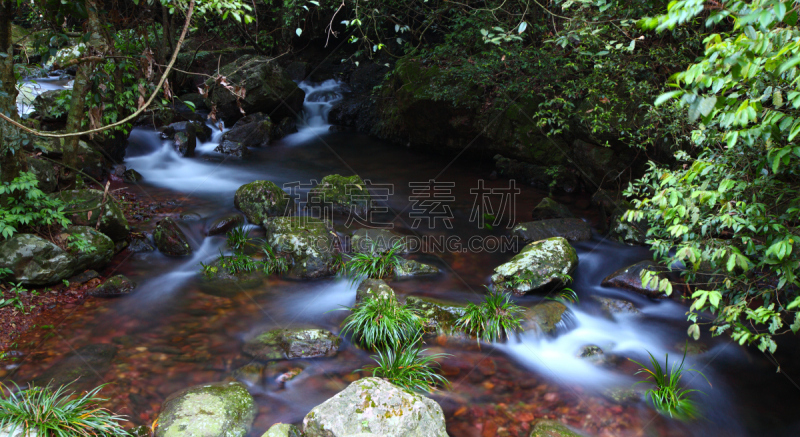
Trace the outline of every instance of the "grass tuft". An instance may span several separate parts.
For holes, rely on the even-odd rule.
[[[404,248],[402,241],[395,241],[391,248],[387,251],[383,253],[378,253],[376,242],[372,241],[370,250],[365,253],[354,253],[351,257],[344,265],[341,271],[344,276],[350,278],[351,282],[357,282],[365,277],[378,279],[392,277],[400,263],[401,258],[399,254]]]
[[[399,347],[415,338],[415,334],[422,329],[422,320],[413,308],[400,304],[393,295],[387,296],[376,296],[365,300],[351,308],[344,307],[352,312],[343,322],[343,328],[340,335],[343,336],[351,332],[355,342],[372,349],[382,349]]]
[[[456,325],[467,333],[485,341],[493,342],[504,337],[508,338],[521,329],[521,319],[516,316],[525,309],[512,301],[510,294],[497,291],[492,291],[484,297],[484,302],[478,304],[470,303],[464,310],[464,314],[456,320]]]
[[[449,382],[445,377],[435,372],[434,366],[438,366],[438,360],[452,356],[448,354],[440,354],[424,355],[427,350],[423,350],[418,346],[409,346],[397,352],[391,349],[380,351],[371,357],[378,365],[357,370],[356,372],[365,371],[372,371],[373,376],[385,378],[394,384],[412,390],[422,392],[432,392],[436,386],[440,385],[446,388],[449,387]]]

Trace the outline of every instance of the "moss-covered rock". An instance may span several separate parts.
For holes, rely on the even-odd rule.
[[[371,198],[365,183],[358,175],[348,176],[343,176],[336,174],[332,174],[324,177],[315,187],[310,190],[308,197],[308,203],[309,207],[317,207],[323,210],[329,209],[331,213],[342,214],[344,215],[355,214],[364,218],[371,204]]]
[[[243,351],[247,355],[260,360],[275,360],[304,358],[327,357],[336,355],[341,339],[328,331],[321,329],[274,329],[258,335],[244,344]]]
[[[367,278],[360,283],[356,291],[355,303],[358,304],[367,299],[374,298],[395,298],[395,291],[382,279],[377,279]]]
[[[267,243],[276,251],[289,254],[294,262],[289,273],[297,277],[304,278],[316,278],[335,274],[338,250],[336,242],[339,238],[331,230],[330,223],[307,217],[272,217],[264,221],[263,225],[266,230]]]
[[[129,294],[135,289],[136,283],[132,281],[124,275],[116,275],[110,278],[109,278],[99,286],[91,290],[89,294],[96,297],[117,297]]]
[[[224,234],[234,228],[244,224],[244,217],[240,214],[234,214],[227,215],[216,220],[208,227],[206,234],[209,236]]]
[[[248,148],[253,147],[260,147],[267,146],[271,141],[270,135],[273,129],[273,124],[268,115],[259,112],[247,116],[237,121],[231,129],[223,134],[220,143],[214,150],[221,153],[232,154],[236,156],[243,156],[248,153]]]
[[[153,237],[156,247],[163,253],[170,256],[186,256],[192,253],[192,249],[186,236],[173,219],[168,217],[159,222],[153,232]]]
[[[123,174],[123,180],[126,182],[130,183],[134,183],[139,182],[143,180],[143,176],[137,171],[133,169],[127,169]]]
[[[584,437],[584,434],[579,433],[571,428],[557,421],[543,419],[538,421],[537,421],[531,432],[530,437]]]
[[[541,334],[555,334],[559,327],[566,328],[565,321],[565,316],[568,312],[568,308],[560,302],[547,300],[538,303],[530,307],[526,307],[520,316],[522,320],[521,325],[524,331],[532,330]]]
[[[269,430],[261,437],[302,437],[302,434],[298,428],[290,424],[278,423],[269,428]]]
[[[423,322],[426,332],[431,332],[437,335],[456,335],[460,333],[459,329],[456,326],[456,321],[464,314],[464,305],[431,298],[415,296],[407,296],[406,301],[407,305],[416,310],[419,315],[424,319]]]
[[[312,409],[304,419],[303,428],[306,437],[342,437],[369,433],[385,437],[447,437],[444,416],[441,407],[434,401],[420,394],[411,392],[396,386],[383,379],[371,377],[361,379],[352,383],[344,390],[322,404]]]
[[[52,193],[56,191],[58,182],[57,177],[57,172],[52,162],[30,156],[26,160],[28,167],[28,171],[34,174],[38,182],[38,188],[45,193]]]
[[[210,108],[215,107],[220,117],[227,123],[231,123],[242,117],[239,106],[247,113],[261,112],[279,117],[295,116],[302,108],[305,94],[279,65],[271,59],[263,56],[245,55],[228,64],[224,65],[220,70],[220,75],[226,77],[228,84],[243,87],[244,97],[237,102],[237,97],[230,90],[219,84],[213,79],[209,79],[206,83],[210,88],[204,103]]]
[[[440,273],[440,268],[413,260],[405,259],[401,259],[395,269],[395,277],[400,278],[427,275],[431,275]]]
[[[515,225],[511,233],[522,240],[526,244],[531,242],[543,240],[555,237],[562,237],[572,242],[577,242],[591,239],[592,233],[590,225],[579,218],[565,218],[563,219],[549,219],[522,223]]]
[[[557,202],[550,197],[546,197],[533,209],[532,214],[533,220],[542,220],[564,218],[573,218],[574,216],[567,207]]]
[[[234,197],[234,206],[245,214],[248,221],[255,224],[259,224],[269,217],[274,216],[283,216],[290,212],[290,207],[292,200],[284,191],[273,182],[264,180],[259,180],[241,186],[237,190]]]
[[[660,279],[667,279],[666,269],[651,261],[645,260],[623,268],[616,271],[604,278],[601,285],[608,287],[617,287],[627,289],[652,298],[662,298],[667,296],[664,293],[659,291],[657,287],[649,283],[645,287],[642,282],[642,273],[648,271],[653,273]]]
[[[156,437],[245,437],[251,428],[257,409],[252,397],[240,382],[223,382],[198,385],[170,395],[164,403],[158,417],[159,425],[156,429]]]
[[[616,299],[598,296],[592,296],[591,298],[599,303],[601,312],[610,317],[619,314],[640,314],[641,312],[634,304],[629,301],[621,299]]]
[[[99,231],[106,235],[114,241],[125,240],[130,232],[130,227],[124,214],[117,204],[107,196],[103,203],[103,191],[91,189],[69,190],[61,191],[58,195],[66,205],[65,211],[75,211],[68,215],[73,224],[94,227],[98,222],[98,217],[102,215],[99,221]]]
[[[81,57],[86,49],[86,45],[83,43],[78,43],[78,44],[60,49],[52,56],[48,60],[46,65],[57,69],[60,68],[71,61]]]
[[[577,267],[578,257],[574,249],[564,238],[556,237],[534,242],[524,247],[521,252],[510,261],[495,268],[491,279],[494,286],[499,289],[508,290],[520,295],[533,291],[548,291],[566,285],[566,276],[572,274]]]
[[[387,252],[398,242],[405,245],[405,241],[402,235],[388,229],[381,229],[363,228],[355,231],[352,236],[350,242],[351,251],[359,253],[382,254]],[[402,253],[406,251],[405,247],[397,253]]]

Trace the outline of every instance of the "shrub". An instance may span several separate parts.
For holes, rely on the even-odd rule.
[[[356,342],[373,349],[398,347],[410,341],[418,331],[422,329],[422,320],[413,309],[405,305],[400,305],[394,296],[378,296],[364,300],[353,308],[346,308],[352,312],[343,322],[342,337],[351,331]]]
[[[119,423],[126,420],[121,416],[115,415],[98,405],[107,400],[97,396],[104,384],[80,396],[68,390],[68,385],[53,390],[50,386],[36,387],[31,385],[24,389],[15,385],[16,390],[0,385],[0,388],[8,392],[7,396],[0,395],[0,429],[5,429],[13,435],[15,431],[22,431],[26,434],[35,432],[40,436],[54,437],[129,436]]]
[[[508,293],[496,292],[491,292],[485,296],[484,301],[478,305],[471,303],[465,308],[463,315],[456,320],[456,325],[468,333],[486,341],[493,342],[504,336],[507,338],[521,329],[521,319],[515,315],[522,312],[524,308],[515,304]]]
[[[355,253],[344,265],[342,269],[343,276],[351,278],[351,282],[355,282],[362,278],[366,277],[378,279],[392,276],[399,265],[401,259],[398,253],[404,248],[404,244],[400,241],[395,241],[391,248],[384,253],[379,253],[375,242],[373,240],[370,249],[367,253]]]
[[[449,357],[449,354],[441,354],[423,355],[428,350],[422,350],[417,346],[410,346],[396,352],[390,348],[384,352],[378,351],[377,355],[371,357],[377,364],[376,366],[366,367],[357,371],[372,371],[373,376],[385,378],[396,385],[420,392],[431,392],[436,385],[449,386],[447,379],[442,375],[435,373],[433,366],[438,364],[436,360]]]
[[[66,227],[71,223],[64,213],[65,204],[60,199],[51,197],[38,189],[38,182],[33,174],[29,172],[23,172],[11,182],[4,182],[0,187],[0,198],[6,196],[4,204],[0,205],[0,235],[7,239],[23,229],[37,230],[37,228],[55,225]]]
[[[683,369],[687,350],[684,350],[684,354],[680,364],[669,367],[668,353],[665,357],[665,363],[663,368],[655,357],[648,351],[653,370],[630,358],[630,360],[642,367],[635,374],[645,373],[648,375],[646,380],[635,383],[651,383],[654,387],[647,390],[644,398],[652,400],[654,407],[661,413],[680,420],[690,420],[700,417],[699,407],[688,395],[693,392],[699,392],[699,390],[678,387],[684,371],[696,372],[707,380],[701,371],[693,369]]]

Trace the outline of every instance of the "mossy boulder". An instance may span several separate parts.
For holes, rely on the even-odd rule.
[[[65,210],[74,212],[68,215],[73,224],[94,227],[98,222],[98,217],[102,216],[99,221],[99,231],[106,235],[114,241],[126,240],[130,231],[130,227],[124,213],[114,201],[108,196],[103,200],[103,192],[98,190],[90,189],[68,190],[62,191],[57,195],[66,205]]]
[[[663,292],[659,291],[657,286],[649,283],[645,286],[642,281],[642,274],[647,271],[654,273],[659,279],[669,279],[666,273],[666,269],[651,261],[645,260],[618,270],[604,278],[601,285],[608,287],[616,287],[634,291],[645,296],[653,298],[662,298],[667,296]]]
[[[327,357],[336,355],[341,339],[328,331],[321,329],[274,329],[258,335],[244,344],[243,350],[246,355],[261,360],[275,360],[304,358]]]
[[[286,215],[289,211],[292,200],[284,191],[273,182],[265,180],[259,180],[240,186],[237,190],[234,197],[234,206],[245,214],[248,221],[255,224],[259,224],[269,217]]]
[[[357,288],[356,293],[355,303],[358,304],[367,299],[376,298],[395,298],[395,291],[382,279],[377,279],[367,278],[362,281]]]
[[[83,43],[78,43],[78,44],[60,49],[52,56],[47,60],[46,66],[55,68],[57,69],[72,61],[81,57],[86,49],[86,45]]]
[[[308,203],[309,207],[321,208],[323,215],[325,212],[346,215],[352,214],[365,217],[371,203],[371,197],[364,182],[358,175],[344,176],[333,174],[324,177],[308,194]]]
[[[437,299],[415,296],[407,296],[406,301],[407,305],[416,310],[419,315],[424,319],[423,323],[427,332],[432,332],[438,335],[454,335],[460,332],[456,325],[456,320],[464,314],[464,305]]]
[[[269,430],[261,437],[302,437],[301,431],[296,427],[290,424],[278,423],[269,428]]]
[[[224,234],[232,229],[244,224],[244,217],[240,214],[236,213],[234,214],[230,214],[220,218],[211,223],[206,233],[209,236]]]
[[[153,232],[153,236],[154,242],[159,251],[169,256],[186,256],[192,253],[192,249],[185,234],[179,227],[175,221],[168,216],[159,222]]]
[[[164,403],[158,417],[159,425],[156,429],[155,437],[245,437],[250,430],[257,411],[253,398],[242,383],[235,382],[222,382],[198,385],[170,395]]]
[[[358,253],[382,254],[388,252],[398,241],[405,246],[405,241],[403,236],[395,232],[388,229],[383,229],[363,228],[355,231],[352,236],[350,242],[351,251]],[[396,253],[402,253],[406,251],[405,247]]]
[[[273,125],[269,116],[259,112],[247,116],[237,121],[231,129],[223,134],[220,143],[214,150],[221,153],[232,154],[236,156],[242,156],[248,153],[248,148],[253,147],[260,147],[267,146],[270,141],[270,134],[273,129]]]
[[[532,430],[530,437],[584,437],[585,435],[578,432],[558,421],[541,419],[541,420],[537,421]]]
[[[564,218],[573,218],[574,216],[567,207],[557,202],[550,197],[546,197],[533,209],[532,214],[533,220],[542,220]]]
[[[431,275],[440,273],[440,268],[413,260],[405,259],[401,259],[395,269],[395,278],[401,278],[425,275]]]
[[[109,278],[99,286],[91,290],[89,294],[96,297],[117,297],[130,294],[136,288],[136,283],[132,281],[124,275],[116,275],[110,278]]]
[[[331,225],[318,219],[307,217],[273,217],[265,220],[263,225],[266,230],[267,242],[273,249],[290,255],[293,262],[290,272],[294,276],[302,278],[316,278],[335,274],[338,250],[337,245],[338,237],[331,230]]]
[[[560,302],[547,300],[538,303],[530,307],[526,307],[520,316],[522,329],[525,331],[534,331],[541,334],[554,334],[561,327],[566,328],[565,315],[569,313],[568,308]]]
[[[305,94],[276,62],[269,58],[264,56],[245,55],[228,64],[224,65],[220,70],[220,75],[226,78],[228,84],[242,87],[245,96],[237,102],[237,96],[213,79],[209,79],[206,84],[210,88],[204,103],[210,108],[216,107],[217,113],[227,123],[231,123],[243,117],[239,107],[246,113],[262,112],[279,118],[284,117],[295,116],[302,108]]]
[[[311,410],[303,420],[303,430],[306,437],[342,437],[369,433],[385,437],[447,437],[444,415],[440,406],[434,401],[420,394],[403,389],[381,378],[369,377],[353,382],[345,389],[327,401]]]
[[[38,159],[31,156],[26,159],[28,166],[28,171],[33,173],[38,182],[38,188],[45,193],[52,193],[56,191],[58,182],[58,175],[53,163],[43,159]]]
[[[0,267],[9,269],[12,273],[8,280],[30,285],[44,285],[56,283],[88,268],[99,268],[106,264],[114,254],[114,243],[106,236],[91,228],[79,226],[71,226],[56,238],[66,247],[71,238],[79,238],[85,240],[94,250],[81,252],[75,249],[65,250],[52,242],[32,234],[15,234],[11,238],[0,241]]]
[[[495,268],[491,279],[495,288],[510,291],[518,295],[522,295],[532,291],[548,291],[565,286],[567,282],[566,277],[574,272],[578,264],[578,257],[576,251],[564,238],[556,237],[544,240],[533,242],[524,247],[520,253],[514,257],[510,261]]]
[[[551,219],[528,222],[517,224],[512,230],[512,235],[519,237],[525,244],[535,241],[543,240],[554,237],[562,237],[572,242],[577,242],[591,239],[592,233],[590,225],[579,218],[560,218],[558,219]]]

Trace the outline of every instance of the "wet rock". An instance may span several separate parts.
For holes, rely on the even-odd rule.
[[[73,224],[77,225],[94,227],[98,222],[98,216],[102,215],[99,221],[99,231],[106,235],[114,241],[125,240],[130,232],[130,227],[124,213],[114,201],[108,196],[103,200],[103,191],[89,189],[81,190],[66,190],[59,193],[60,199],[66,203],[65,211],[78,211],[68,215]]]
[[[243,352],[247,355],[260,360],[275,360],[304,358],[327,357],[336,355],[341,339],[328,331],[321,329],[275,329],[263,333],[246,342],[243,347]]]
[[[273,124],[272,130],[270,132],[270,138],[272,141],[277,140],[289,135],[298,131],[296,124],[297,117],[285,117],[278,123]]]
[[[396,386],[383,379],[371,377],[361,379],[352,383],[344,390],[322,404],[312,409],[304,419],[303,428],[306,437],[340,437],[357,435],[368,433],[385,437],[446,437],[445,420],[441,407],[434,401],[420,394],[411,392]]]
[[[533,210],[532,215],[533,220],[542,220],[564,218],[572,218],[574,217],[567,207],[546,196]]]
[[[170,395],[164,403],[158,417],[159,425],[156,429],[155,437],[176,437],[180,436],[205,437],[245,437],[250,430],[257,411],[254,400],[243,385],[237,382],[224,382],[198,385]]]
[[[648,271],[656,273],[660,279],[668,278],[664,272],[666,269],[651,261],[642,261],[632,265],[618,270],[603,279],[601,285],[608,287],[616,287],[634,291],[645,296],[653,298],[662,298],[667,296],[658,290],[658,287],[650,285],[644,286],[642,282],[642,275],[644,271]]]
[[[90,227],[86,226],[69,226],[65,231],[57,236],[61,243],[68,247],[67,251],[73,259],[73,265],[74,271],[80,271],[90,267],[100,268],[109,262],[114,253],[114,243],[110,238]],[[81,241],[87,244],[86,250],[80,250],[72,245],[76,241]]]
[[[412,260],[405,259],[401,259],[395,269],[395,277],[400,278],[436,274],[440,273],[440,269],[434,266]]]
[[[181,156],[188,157],[193,157],[195,154],[195,152],[197,141],[193,131],[191,133],[185,132],[179,132],[174,135],[173,141],[173,145],[175,149]]]
[[[230,377],[243,383],[249,386],[253,386],[260,385],[263,379],[265,365],[257,362],[252,362],[235,370],[231,373]]]
[[[31,116],[39,119],[45,122],[54,122],[65,121],[67,117],[67,112],[66,107],[58,104],[57,98],[68,104],[71,97],[71,90],[48,90],[37,96],[33,102],[33,112]]]
[[[597,296],[592,296],[591,298],[599,303],[602,312],[609,316],[620,314],[639,314],[642,312],[629,301],[619,299],[615,299]]]
[[[346,215],[355,214],[364,218],[370,206],[371,197],[364,182],[358,175],[344,176],[333,174],[324,177],[308,194],[308,208],[314,207],[323,209],[320,215],[333,213]]]
[[[302,278],[316,278],[335,274],[336,264],[337,244],[338,238],[330,229],[330,223],[307,217],[272,217],[264,221],[263,225],[266,230],[266,238],[268,243],[275,251],[289,254],[294,262],[289,272],[294,276]]]
[[[100,277],[99,274],[94,270],[87,270],[68,279],[71,284],[82,284],[87,282],[92,279]]]
[[[363,228],[355,231],[351,239],[351,251],[359,253],[383,254],[389,251],[396,242],[406,243],[403,236],[388,229],[383,229]],[[403,253],[406,249],[401,249],[398,253]]]
[[[591,344],[583,347],[578,355],[581,358],[594,365],[601,366],[612,366],[617,364],[622,361],[621,357],[606,354],[603,349],[596,345]]]
[[[96,297],[117,297],[129,294],[135,289],[136,283],[132,281],[123,275],[116,275],[110,278],[109,278],[102,284],[89,292],[90,295]]]
[[[210,236],[224,234],[232,229],[240,226],[244,224],[244,217],[239,214],[230,214],[214,221],[209,227],[207,231],[207,235]]]
[[[79,384],[91,384],[107,371],[116,354],[117,350],[115,346],[108,344],[92,344],[82,347],[68,354],[39,376],[33,380],[36,385],[43,386],[49,383],[53,386],[57,387],[68,384],[80,379]]]
[[[160,221],[157,225],[153,233],[154,242],[159,251],[170,256],[187,256],[193,251],[188,242],[187,237],[172,218],[167,217]]]
[[[221,153],[232,154],[240,157],[248,153],[248,148],[253,147],[260,147],[267,146],[270,141],[270,134],[273,129],[273,124],[268,116],[259,112],[247,116],[237,121],[230,130],[224,133],[219,144],[214,150]]]
[[[555,237],[561,237],[573,242],[583,241],[591,239],[592,233],[590,225],[579,218],[566,218],[564,219],[549,219],[517,224],[512,230],[512,235],[516,236],[526,243],[543,240]]]
[[[201,219],[202,218],[200,214],[193,212],[181,212],[179,216],[180,220],[185,221],[197,221]]]
[[[205,103],[209,108],[216,107],[217,113],[226,123],[230,123],[242,117],[239,106],[247,113],[261,112],[273,115],[277,118],[296,116],[302,108],[305,94],[278,65],[269,58],[261,56],[246,55],[220,68],[220,75],[226,77],[228,83],[235,86],[240,86],[244,88],[244,97],[237,102],[237,97],[228,89],[216,83],[212,78],[205,83],[210,87]]]
[[[408,296],[405,303],[410,307],[416,310],[419,315],[424,318],[424,324],[426,332],[433,332],[439,335],[454,335],[459,333],[459,329],[456,326],[457,319],[463,315],[464,309],[464,305],[431,298],[414,296]]]
[[[259,180],[241,186],[237,189],[234,199],[234,206],[239,210],[243,212],[250,223],[260,224],[269,217],[286,215],[289,211],[292,200],[283,190],[271,181]]]
[[[302,437],[302,434],[298,428],[290,424],[278,423],[269,428],[269,430],[261,437]]]
[[[28,166],[28,171],[34,175],[38,182],[38,188],[45,193],[52,193],[56,191],[58,182],[58,174],[52,162],[42,159],[38,159],[31,156],[26,159]]]
[[[616,387],[607,389],[602,392],[602,395],[616,404],[625,405],[641,402],[643,400],[643,396],[641,392],[632,388],[626,387]]]
[[[367,278],[360,283],[356,291],[355,303],[358,304],[367,299],[374,298],[395,298],[395,291],[382,279],[377,279]]]
[[[135,183],[139,182],[143,180],[143,176],[137,171],[133,169],[127,169],[123,174],[123,180],[126,182],[131,183]]]
[[[578,261],[577,254],[570,244],[563,238],[555,237],[527,244],[517,256],[510,261],[495,268],[494,273],[491,279],[494,286],[499,289],[508,290],[520,295],[533,291],[547,291],[565,286],[567,282],[565,277],[572,274],[577,267]]]
[[[622,220],[622,216],[618,215],[613,218],[608,233],[609,238],[613,239],[630,246],[641,245],[646,245],[648,226],[645,220],[634,221]]]
[[[559,327],[565,327],[564,318],[568,312],[568,308],[560,302],[547,300],[538,303],[531,307],[526,307],[520,316],[522,320],[521,324],[523,331],[527,331],[532,330],[541,334],[555,334]]]
[[[558,421],[541,419],[537,421],[531,432],[530,437],[582,437],[585,435],[574,431],[574,430]]]
[[[251,290],[262,285],[267,275],[262,269],[258,269],[248,272],[232,272],[223,265],[222,259],[218,259],[208,265],[214,272],[210,274],[204,273],[199,283],[200,289],[205,294],[222,297],[231,297],[245,290]]]
[[[161,129],[163,139],[173,139],[177,133],[184,133],[188,136],[194,135],[196,139],[202,142],[209,141],[213,133],[210,127],[204,123],[199,121],[179,121],[181,122],[176,122],[162,128]]]
[[[157,249],[151,241],[149,234],[145,233],[138,233],[136,234],[131,234],[130,243],[127,249],[131,252],[136,253],[147,252],[151,252]]]
[[[286,71],[289,76],[293,80],[298,82],[304,80],[309,73],[311,69],[310,63],[299,61],[293,61],[286,67]]]

